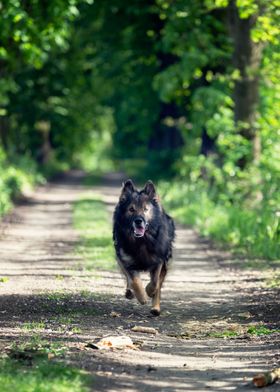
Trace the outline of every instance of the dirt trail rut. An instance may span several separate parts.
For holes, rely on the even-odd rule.
[[[28,322],[43,322],[45,327],[38,332],[44,338],[63,342],[68,348],[67,360],[95,375],[92,391],[152,391],[246,391],[255,390],[249,382],[253,375],[276,366],[279,355],[279,336],[257,337],[246,334],[246,324],[254,322],[258,307],[252,312],[252,298],[248,291],[258,284],[258,275],[223,266],[223,254],[214,250],[192,230],[181,226],[177,226],[177,236],[172,266],[162,292],[162,314],[158,319],[149,315],[149,307],[124,299],[124,282],[119,272],[88,272],[78,268],[80,260],[73,250],[78,238],[71,225],[73,202],[88,190],[81,185],[80,175],[73,174],[58,182],[39,188],[27,202],[17,207],[12,215],[1,224],[0,252],[1,276],[9,279],[0,284],[0,348],[29,337],[33,332],[21,327]],[[138,342],[139,350],[98,351],[84,348],[84,343],[110,334],[130,336],[134,342]],[[102,196],[111,213],[119,192],[120,177],[112,175],[104,180],[104,185],[93,187],[94,191]],[[156,328],[160,332],[155,335],[131,332],[132,325],[142,325]],[[235,332],[237,336],[225,339],[216,337],[226,331]],[[266,389],[270,391],[280,390],[278,383]],[[111,311],[118,313],[120,317],[112,317]],[[68,318],[68,323],[62,320]]]

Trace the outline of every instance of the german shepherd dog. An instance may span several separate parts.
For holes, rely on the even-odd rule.
[[[157,317],[160,313],[160,296],[161,288],[167,272],[167,265],[169,260],[172,256],[172,245],[175,235],[175,227],[172,218],[166,214],[160,203],[153,183],[149,180],[143,189],[138,192],[133,183],[129,178],[123,185],[119,201],[114,211],[113,224],[113,237],[116,254],[119,265],[126,278],[127,286],[125,294],[126,298],[131,299],[135,296],[142,305],[147,302],[147,295],[152,298],[152,306],[151,313]],[[142,282],[139,275],[141,271],[150,272],[150,281],[144,290]]]

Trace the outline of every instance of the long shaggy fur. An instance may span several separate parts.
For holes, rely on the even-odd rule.
[[[146,271],[150,273],[151,277],[151,282],[146,288],[147,294],[153,298],[156,291],[160,289],[167,271],[167,264],[172,255],[172,245],[175,235],[175,229],[173,220],[164,210],[161,205],[152,182],[148,181],[144,188],[138,192],[131,180],[127,180],[123,186],[119,201],[115,209],[113,221],[113,237],[117,258],[122,271],[127,279],[127,288],[126,297],[131,298],[135,294],[140,303],[145,303],[143,291],[139,287],[139,272]],[[140,289],[141,295],[137,294]],[[156,311],[152,313],[160,313]]]

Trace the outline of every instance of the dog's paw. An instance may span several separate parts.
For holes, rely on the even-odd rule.
[[[145,289],[148,296],[152,298],[154,296],[156,289],[154,285],[150,282],[149,282],[146,287]]]
[[[130,300],[134,298],[134,294],[132,290],[130,289],[126,289],[125,296],[126,298]]]
[[[153,316],[159,316],[160,314],[160,309],[156,308],[152,308],[151,311],[150,311]]]

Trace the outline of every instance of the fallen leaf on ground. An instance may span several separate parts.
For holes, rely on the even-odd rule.
[[[94,343],[90,342],[87,345],[88,347],[96,349],[111,349],[116,348],[123,349],[128,348],[133,349],[137,349],[135,345],[133,343],[130,337],[126,336],[107,336],[109,337],[105,337]]]
[[[110,316],[115,318],[120,317],[121,317],[121,314],[114,311],[113,310],[110,314]]]
[[[157,334],[158,332],[155,328],[149,327],[139,326],[135,326],[130,329],[134,332],[148,333],[153,334]]]
[[[280,368],[277,368],[273,370],[272,371],[261,374],[256,375],[253,379],[253,384],[257,387],[263,387],[272,384],[277,381],[280,377]]]

